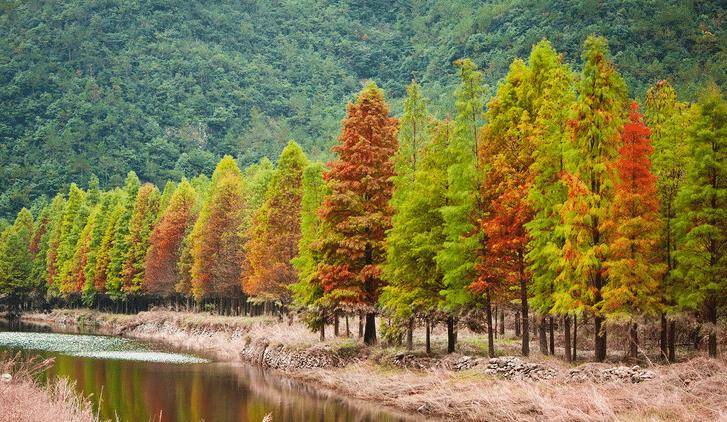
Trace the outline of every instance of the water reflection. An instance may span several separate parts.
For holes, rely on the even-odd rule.
[[[177,363],[106,359],[70,355],[63,353],[23,349],[23,353],[55,357],[55,363],[44,375],[45,379],[64,376],[76,381],[78,390],[90,397],[102,418],[123,421],[259,421],[271,412],[274,421],[396,421],[408,419],[401,416],[320,394],[311,388],[252,366],[221,363]],[[139,342],[132,342],[146,352],[155,346]],[[74,341],[73,335],[54,338],[54,341]],[[56,344],[54,350],[65,350],[63,344]],[[0,332],[0,348],[18,350],[2,345]],[[24,325],[23,330],[27,331],[29,327]]]

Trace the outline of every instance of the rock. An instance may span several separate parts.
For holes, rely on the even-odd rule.
[[[12,375],[8,373],[3,373],[2,376],[2,381],[6,383],[9,383],[11,380],[12,382]]]

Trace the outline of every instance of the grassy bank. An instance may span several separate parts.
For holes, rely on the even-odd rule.
[[[92,410],[90,402],[84,398],[77,395],[73,385],[64,379],[44,385],[35,380],[35,375],[49,366],[52,361],[30,360],[25,360],[17,356],[0,356],[0,372],[2,376],[0,383],[0,422],[54,422],[58,421],[77,422],[91,422],[98,421]]]
[[[468,364],[460,368],[456,363],[462,361],[463,355],[410,356],[416,366],[399,364],[404,351],[396,348],[366,347],[353,338],[339,337],[320,343],[316,335],[297,322],[291,325],[266,317],[244,318],[158,311],[129,315],[119,315],[82,311],[57,310],[50,314],[26,315],[25,320],[57,324],[90,325],[109,333],[165,342],[183,349],[209,355],[221,360],[244,360],[283,371],[286,375],[353,398],[376,403],[423,416],[460,420],[716,420],[727,418],[727,362],[699,357],[674,365],[648,367],[655,379],[637,383],[586,378],[577,380],[567,376],[575,369],[589,374],[607,370],[615,365],[589,363],[573,368],[552,357],[533,356],[525,362],[542,366],[556,375],[546,381],[509,380],[488,372],[488,359],[478,356],[478,337],[466,332],[461,333],[464,352],[476,354]],[[435,349],[442,349],[443,333],[434,332]],[[505,336],[499,340],[501,349],[506,349],[513,341]]]

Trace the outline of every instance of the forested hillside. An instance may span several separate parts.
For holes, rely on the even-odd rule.
[[[375,1],[259,0],[189,2],[136,0],[42,1],[2,0],[0,6],[0,217],[11,215],[43,195],[50,196],[74,182],[86,187],[95,174],[103,187],[120,186],[128,170],[136,171],[141,179],[162,186],[166,180],[210,172],[223,154],[232,154],[243,167],[264,156],[277,158],[289,139],[296,139],[312,158],[324,158],[338,132],[346,102],[371,78],[387,91],[397,115],[407,84],[415,77],[432,100],[430,109],[441,115],[451,111],[456,74],[452,61],[469,56],[483,71],[490,95],[514,58],[526,56],[535,42],[545,37],[574,64],[587,34],[599,33],[609,38],[615,61],[636,98],[642,98],[647,86],[661,79],[670,79],[682,99],[691,100],[708,79],[725,85],[725,7],[713,1],[572,1],[499,0],[480,2],[469,0]]]

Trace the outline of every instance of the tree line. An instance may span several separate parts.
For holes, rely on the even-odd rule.
[[[242,169],[231,155],[223,157],[211,175],[167,183],[162,190],[130,173],[122,187],[102,191],[95,178],[85,190],[73,184],[49,203],[20,211],[14,222],[0,225],[0,291],[8,303],[19,307],[50,303],[137,310],[151,303],[188,301],[230,312],[255,312],[255,307],[272,305],[284,312],[294,311],[324,338],[326,323],[338,323],[339,317],[358,313],[365,344],[377,343],[376,314],[387,315],[380,334],[400,341],[405,333],[410,348],[415,325],[425,325],[428,353],[432,323],[446,322],[449,352],[456,350],[457,327],[469,313],[482,311],[490,356],[495,356],[494,327],[503,307],[515,308],[523,355],[529,355],[531,321],[537,321],[542,351],[552,353],[555,320],[563,331],[566,361],[575,359],[578,320],[593,319],[595,360],[605,360],[608,328],[612,324],[627,324],[630,355],[639,353],[638,324],[659,320],[661,354],[672,362],[675,357],[675,316],[694,314],[708,331],[708,353],[717,355],[716,327],[725,292],[727,203],[725,152],[727,104],[717,86],[708,86],[695,104],[680,102],[670,84],[662,80],[649,89],[642,107],[628,98],[626,85],[611,59],[605,38],[592,36],[584,42],[581,71],[576,73],[545,39],[534,46],[527,61],[516,58],[488,101],[481,71],[468,59],[455,61],[459,78],[453,117],[435,118],[417,81],[409,84],[400,119],[392,117],[382,90],[371,81],[347,107],[332,162],[311,162],[293,140],[283,150],[275,165],[266,159]],[[551,345],[543,344],[549,329]]]

